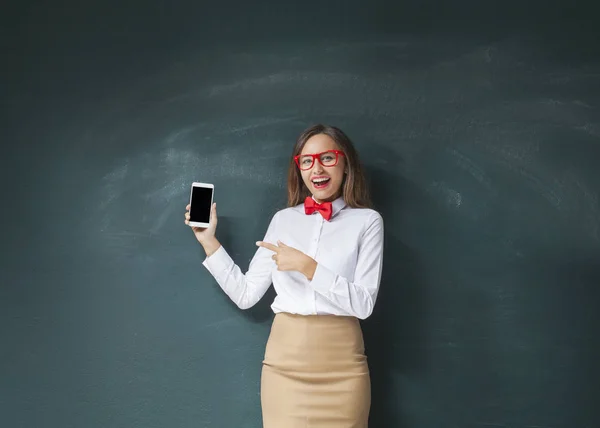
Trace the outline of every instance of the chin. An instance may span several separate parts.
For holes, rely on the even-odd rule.
[[[313,194],[314,198],[315,198],[321,201],[332,201],[336,199],[337,197],[341,196],[341,193],[337,192],[336,193],[326,192],[319,192],[318,190],[314,190]]]

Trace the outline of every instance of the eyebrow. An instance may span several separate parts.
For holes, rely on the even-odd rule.
[[[314,154],[318,154],[325,153],[331,151],[337,150],[339,149],[331,148],[330,149],[326,149],[319,152],[309,153],[300,153],[301,156],[306,155]]]

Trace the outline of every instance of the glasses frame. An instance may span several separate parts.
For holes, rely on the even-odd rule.
[[[327,168],[336,166],[338,164],[340,156],[345,156],[344,152],[340,150],[327,150],[322,152],[314,154],[305,154],[301,155],[301,154],[294,156],[294,159],[299,169],[304,171],[312,168],[315,163],[316,158],[323,167]],[[332,165],[324,165],[319,157],[326,153],[334,153],[336,156],[335,163]],[[305,156],[312,156],[312,162],[310,166],[306,168],[302,168],[299,161],[300,157],[304,157]]]

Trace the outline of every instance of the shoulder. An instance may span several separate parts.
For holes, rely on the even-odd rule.
[[[351,227],[357,227],[361,229],[363,234],[368,234],[382,232],[384,227],[384,223],[382,215],[376,210],[369,208],[354,208],[346,207],[344,210],[344,217],[351,223]]]
[[[280,219],[289,219],[299,214],[303,214],[304,213],[303,209],[303,205],[298,205],[296,206],[283,208],[276,211],[272,218],[272,222]]]
[[[346,207],[345,209],[346,213],[349,217],[353,217],[359,219],[365,223],[369,225],[375,223],[379,223],[383,224],[383,218],[381,214],[377,211],[373,209],[369,208],[354,208]]]
[[[365,230],[378,231],[383,230],[384,224],[383,218],[381,214],[377,211],[373,209],[367,208],[365,212],[366,221]]]

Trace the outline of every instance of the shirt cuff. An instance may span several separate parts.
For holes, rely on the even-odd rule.
[[[336,274],[327,268],[320,263],[318,263],[312,279],[311,284],[314,290],[323,295],[328,294],[334,286],[336,281]]]
[[[202,263],[212,275],[216,278],[220,277],[222,273],[228,271],[233,263],[233,261],[222,245],[211,255],[206,257]]]

